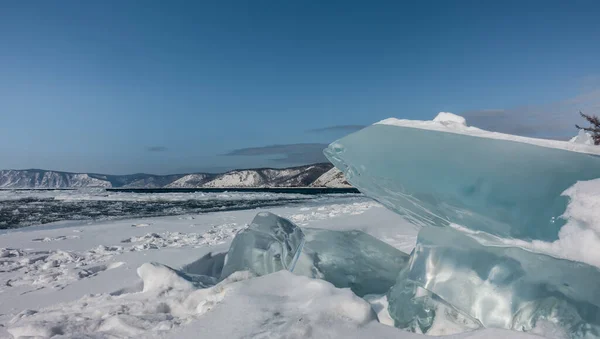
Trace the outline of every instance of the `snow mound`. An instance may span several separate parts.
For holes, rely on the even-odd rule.
[[[189,291],[194,289],[194,284],[175,270],[167,266],[153,262],[151,263],[145,263],[137,269],[137,273],[143,282],[143,292],[165,291],[173,289],[184,291]]]
[[[365,326],[376,322],[377,316],[367,302],[353,294],[349,289],[338,289],[326,281],[297,276],[287,271],[279,272],[241,282],[232,287],[220,304],[197,321],[184,329],[182,333],[174,334],[174,337],[190,337],[201,330],[206,337],[245,338],[330,338],[344,337],[344,333],[351,333]],[[403,334],[395,331],[399,335]]]
[[[138,273],[144,284],[143,291],[126,294],[115,293],[111,294],[88,295],[74,302],[56,305],[39,311],[27,310],[20,312],[9,322],[7,331],[16,338],[24,337],[47,338],[59,335],[78,338],[91,336],[105,338],[140,336],[147,337],[151,334],[159,334],[203,314],[222,301],[235,283],[253,277],[246,272],[238,272],[220,283],[210,288],[196,289],[194,284],[182,273],[162,264],[148,263],[138,268]]]
[[[155,263],[147,263],[138,268],[138,272],[144,283],[143,291],[120,295],[89,295],[75,302],[58,305],[38,311],[26,310],[15,316],[8,325],[8,332],[15,337],[37,337],[46,338],[58,335],[69,337],[86,337],[93,335],[112,337],[148,336],[160,334],[193,320],[198,320],[182,331],[197,331],[200,327],[205,337],[280,337],[287,335],[294,337],[321,337],[320,332],[329,337],[336,334],[339,327],[357,328],[377,319],[369,303],[354,295],[349,289],[337,289],[328,282],[297,276],[285,271],[254,279],[248,272],[236,272],[220,283],[210,288],[196,289],[183,274],[167,266]],[[189,337],[178,332],[175,337]]]
[[[466,119],[464,117],[447,112],[440,112],[433,120],[433,122],[436,122],[447,126],[452,125],[457,125],[465,127],[467,127]]]
[[[591,134],[583,130],[579,130],[579,131],[578,135],[570,139],[569,142],[578,144],[589,145],[595,145],[594,141]]]

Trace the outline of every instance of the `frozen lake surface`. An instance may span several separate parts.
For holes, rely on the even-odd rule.
[[[293,193],[248,192],[181,192],[175,191],[163,192],[159,190],[128,192],[107,191],[103,189],[89,189],[85,190],[0,190],[0,229],[18,228],[25,226],[44,224],[68,220],[96,221],[128,218],[179,215],[189,213],[201,213],[271,207],[304,203],[324,203],[333,199],[340,199],[346,201],[365,201],[364,197],[359,194],[321,194]]]

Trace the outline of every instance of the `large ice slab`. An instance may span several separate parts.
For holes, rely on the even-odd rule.
[[[408,266],[399,276],[397,285],[389,292],[390,313],[397,323],[403,325],[415,319],[426,327],[435,320],[431,299],[438,298],[469,317],[478,320],[486,327],[505,328],[529,332],[538,326],[551,326],[571,338],[596,338],[600,336],[600,269],[589,265],[531,252],[520,248],[485,246],[468,236],[451,228],[425,227],[420,231],[416,247],[413,252]],[[426,298],[419,298],[416,287],[424,288]]]
[[[249,226],[235,236],[229,249],[221,275],[222,279],[237,271],[249,271],[257,275],[263,275],[285,269],[292,271],[304,244],[304,235],[299,227],[288,220],[267,212],[262,212],[257,214]]]
[[[494,235],[529,240],[536,239],[546,241],[555,241],[564,222],[560,217],[565,210],[568,199],[560,194],[578,181],[600,177],[600,148],[565,142],[517,137],[488,132],[466,126],[463,122],[441,119],[435,122],[411,122],[399,120],[390,120],[366,128],[332,143],[325,151],[325,155],[341,170],[352,185],[419,226],[447,226],[454,222],[475,231],[484,231]]]
[[[303,228],[306,242],[304,246],[301,259],[298,264],[295,273],[323,279],[331,283],[338,288],[349,288],[357,295],[361,297],[368,294],[385,294],[395,282],[399,271],[405,267],[408,262],[409,256],[397,249],[361,231],[354,230],[346,231],[338,231],[309,228]]]

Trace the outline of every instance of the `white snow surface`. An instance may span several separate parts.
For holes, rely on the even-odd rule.
[[[592,135],[584,130],[580,129],[577,136],[574,137],[569,140],[570,142],[578,144],[591,145],[595,145],[593,140]]]
[[[366,302],[356,297],[348,290],[337,289],[325,282],[280,273],[272,276],[253,279],[243,275],[227,281],[209,289],[199,289],[168,267],[177,269],[197,261],[211,262],[209,252],[217,258],[227,250],[232,239],[260,210],[239,211],[103,222],[92,224],[74,222],[4,231],[0,236],[0,338],[23,337],[50,337],[60,335],[67,338],[93,336],[101,338],[121,338],[135,336],[147,338],[170,336],[177,338],[197,337],[199,325],[210,338],[222,333],[227,338],[274,335],[279,338],[286,330],[285,323],[294,328],[291,333],[303,333],[310,337],[322,337],[318,333],[341,334],[351,329],[374,325],[376,317]],[[333,199],[317,204],[269,209],[302,225],[339,229],[363,229],[405,251],[410,251],[416,240],[416,230],[398,216],[372,201],[351,202]]]
[[[441,112],[431,121],[408,120],[404,119],[390,118],[380,121],[375,124],[414,128],[460,134],[484,138],[512,141],[531,144],[543,147],[559,149],[589,154],[600,155],[600,147],[583,143],[579,143],[563,141],[544,139],[525,137],[483,130],[472,126],[468,126],[464,118],[454,114],[446,112]]]
[[[202,283],[193,283],[174,271],[187,265],[204,274],[211,275],[214,264],[227,250],[232,239],[261,209],[172,217],[151,218],[106,222],[91,225],[67,223],[63,226],[23,228],[0,233],[0,338],[46,338],[50,337],[73,338],[91,337],[98,338],[197,338],[199,334],[207,338],[420,338],[424,336],[402,331],[387,325],[391,320],[385,309],[385,297],[374,297],[367,302],[357,297],[348,289],[337,289],[327,282],[280,272],[262,277],[253,277],[245,272],[239,272],[213,287],[201,288]],[[360,229],[406,252],[412,251],[416,240],[417,228],[373,201],[349,202],[340,200],[302,206],[272,208],[268,210],[304,226],[343,230]],[[484,330],[456,335],[451,338],[535,338],[522,333],[493,330]]]
[[[464,117],[448,112],[440,112],[433,120],[433,122],[439,123],[448,126],[454,126],[452,125],[467,127],[466,119]]]

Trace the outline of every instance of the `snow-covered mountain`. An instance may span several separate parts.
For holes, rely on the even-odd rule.
[[[343,173],[337,168],[334,167],[322,175],[309,186],[314,187],[330,187],[335,188],[352,187],[347,181]]]
[[[162,187],[182,177],[184,175],[159,175],[143,174],[121,175],[108,175],[89,173],[75,173],[34,169],[26,170],[0,170],[0,188],[71,188],[94,187],[109,188],[113,187],[136,188],[155,188]]]
[[[193,188],[202,187],[204,183],[205,183],[215,177],[215,174],[198,173],[196,174],[188,174],[164,186],[166,188]]]
[[[273,169],[271,168],[236,170],[224,173],[219,175],[202,185],[204,187],[304,187],[308,186],[324,173],[331,169],[332,165],[328,163],[319,164],[281,169]]]
[[[92,187],[102,187],[107,188],[112,186],[110,181],[97,178],[85,173],[71,173],[40,170],[2,170],[0,173],[0,188],[69,188]]]
[[[282,169],[267,168],[235,170],[220,174],[210,174],[204,173],[169,175],[134,174],[130,175],[108,175],[88,173],[74,173],[34,169],[26,170],[0,170],[0,188],[74,188],[89,187],[114,188],[118,187],[125,188],[163,188],[236,187],[306,187],[310,186],[321,187],[345,187],[328,184],[318,184],[314,182],[333,167],[328,163],[323,163]]]

